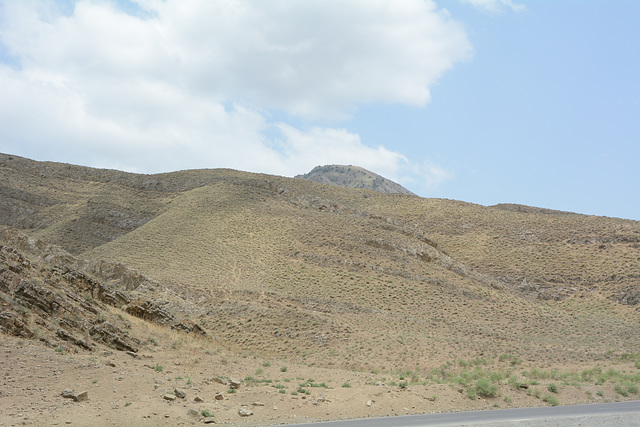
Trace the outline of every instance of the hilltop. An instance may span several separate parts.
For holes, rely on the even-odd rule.
[[[509,205],[489,207],[456,201],[327,185],[308,180],[217,169],[142,175],[0,155],[0,243],[3,255],[0,271],[4,333],[74,354],[82,361],[109,347],[92,328],[108,322],[135,341],[128,351],[154,357],[154,364],[179,361],[187,342],[191,359],[188,371],[203,385],[214,373],[196,374],[203,359],[220,375],[232,376],[237,370],[245,386],[258,379],[278,379],[291,396],[285,365],[306,381],[307,374],[329,376],[338,384],[351,381],[366,403],[379,390],[407,390],[424,400],[434,389],[449,402],[452,386],[457,407],[477,407],[472,397],[479,372],[499,371],[490,381],[501,389],[504,406],[539,404],[540,400],[514,382],[559,381],[561,372],[578,372],[574,383],[589,381],[590,396],[567,387],[559,396],[561,403],[590,401],[599,390],[611,399],[624,397],[612,387],[632,383],[634,377],[599,378],[595,371],[580,377],[581,370],[640,366],[640,336],[636,333],[640,317],[640,222]],[[47,312],[41,302],[57,294],[66,312]],[[533,370],[546,368],[557,373],[536,379]],[[429,406],[437,399],[415,411],[446,408],[444,402]],[[394,406],[389,401],[375,413],[388,415]],[[341,416],[365,416],[366,412],[348,412],[348,404]],[[325,388],[324,395],[346,396]],[[321,406],[319,390],[310,395]]]
[[[309,173],[295,176],[294,178],[310,180],[315,182],[349,188],[358,188],[367,189],[383,193],[396,193],[410,195],[415,195],[400,185],[379,175],[357,166],[347,165],[327,165],[314,167]]]

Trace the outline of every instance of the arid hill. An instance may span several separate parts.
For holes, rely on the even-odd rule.
[[[110,344],[95,330],[106,322],[128,333],[120,316],[128,315],[206,337],[213,346],[233,354],[316,368],[347,369],[380,376],[409,371],[416,381],[452,381],[469,391],[471,377],[454,381],[454,369],[466,369],[469,360],[518,361],[515,365],[562,368],[640,360],[640,222],[508,205],[489,207],[456,201],[327,185],[305,180],[219,169],[143,175],[32,160],[0,154],[0,243],[2,249],[0,290],[3,332],[86,353]],[[153,349],[148,337],[132,336],[138,349]],[[69,308],[63,313],[36,301],[58,301]],[[491,380],[506,387],[506,378]]]
[[[295,176],[295,178],[310,180],[315,182],[349,188],[356,188],[367,189],[383,193],[396,193],[410,195],[415,195],[400,185],[379,175],[357,166],[347,165],[327,165],[325,166],[318,166],[311,170],[309,173]]]

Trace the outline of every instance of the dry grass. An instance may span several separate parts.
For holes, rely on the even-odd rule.
[[[224,170],[192,171],[150,176],[91,170],[69,171],[51,164],[44,180],[36,172],[38,164],[13,170],[5,162],[4,185],[24,188],[29,194],[54,197],[57,203],[46,206],[28,205],[49,224],[31,232],[83,255],[120,262],[162,281],[199,307],[191,316],[225,346],[264,357],[275,357],[307,364],[363,370],[430,369],[454,358],[496,357],[507,352],[538,364],[568,364],[580,361],[600,361],[640,349],[637,307],[616,302],[638,290],[637,279],[640,275],[640,223],[633,221],[579,215],[513,211],[448,200],[428,199],[319,185],[312,182]],[[159,342],[175,341],[189,349],[191,344],[164,337]],[[192,354],[207,350],[196,347]]]

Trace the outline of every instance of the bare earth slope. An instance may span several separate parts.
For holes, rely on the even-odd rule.
[[[618,363],[640,364],[640,222],[504,206],[486,207],[462,202],[323,185],[312,181],[218,169],[142,175],[31,160],[0,154],[0,223],[13,227],[4,232],[4,246],[40,265],[38,272],[62,268],[56,261],[106,286],[130,292],[127,302],[108,305],[113,312],[93,315],[98,321],[117,314],[150,320],[146,312],[162,307],[172,318],[165,325],[198,325],[210,340],[206,352],[225,352],[227,360],[238,355],[311,369],[333,369],[335,380],[348,382],[349,369],[362,373],[360,382],[397,384],[447,384],[464,400],[474,396],[476,383],[492,367],[499,372],[490,379],[502,392],[508,406],[519,400],[518,393],[528,393],[518,381],[559,381],[561,369]],[[40,251],[52,242],[72,254],[51,258],[16,244],[20,232],[42,240]],[[38,280],[45,286],[69,289],[65,282],[50,282],[51,273],[34,277],[17,272],[3,298],[11,308],[20,280]],[[66,331],[75,338],[89,340],[93,350],[72,345],[78,352],[98,351],[88,327]],[[60,336],[47,319],[41,329],[52,347],[60,345]],[[38,313],[13,309],[5,308],[32,327]],[[534,368],[557,368],[556,374],[536,379]],[[137,332],[142,350],[154,348],[151,340]],[[241,378],[258,371],[262,362],[251,362]],[[580,381],[600,382],[597,372],[580,376]],[[614,384],[634,384],[634,377],[617,376]],[[173,357],[168,343],[157,357]],[[521,379],[515,378],[518,369],[530,373]],[[545,396],[533,394],[532,403]],[[633,398],[632,386],[625,393]]]

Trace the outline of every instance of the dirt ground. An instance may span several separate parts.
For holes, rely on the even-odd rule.
[[[217,354],[195,353],[188,349],[158,350],[147,348],[136,355],[104,349],[93,352],[68,353],[47,347],[40,343],[1,335],[0,340],[0,426],[39,425],[112,426],[201,425],[205,422],[202,412],[214,415],[217,425],[270,425],[340,419],[545,405],[541,399],[506,384],[501,385],[497,398],[471,400],[459,386],[447,384],[410,385],[404,388],[384,383],[384,374],[377,374],[315,368],[221,352]],[[612,401],[626,399],[614,391],[613,386],[605,384],[601,386],[580,386],[560,385],[557,397],[561,404],[571,404]],[[61,396],[64,389],[87,393],[88,400],[78,401]],[[187,395],[172,401],[166,400],[165,396],[174,396],[176,387]],[[229,379],[244,379],[233,393]],[[240,416],[241,407],[251,411],[252,415]]]

